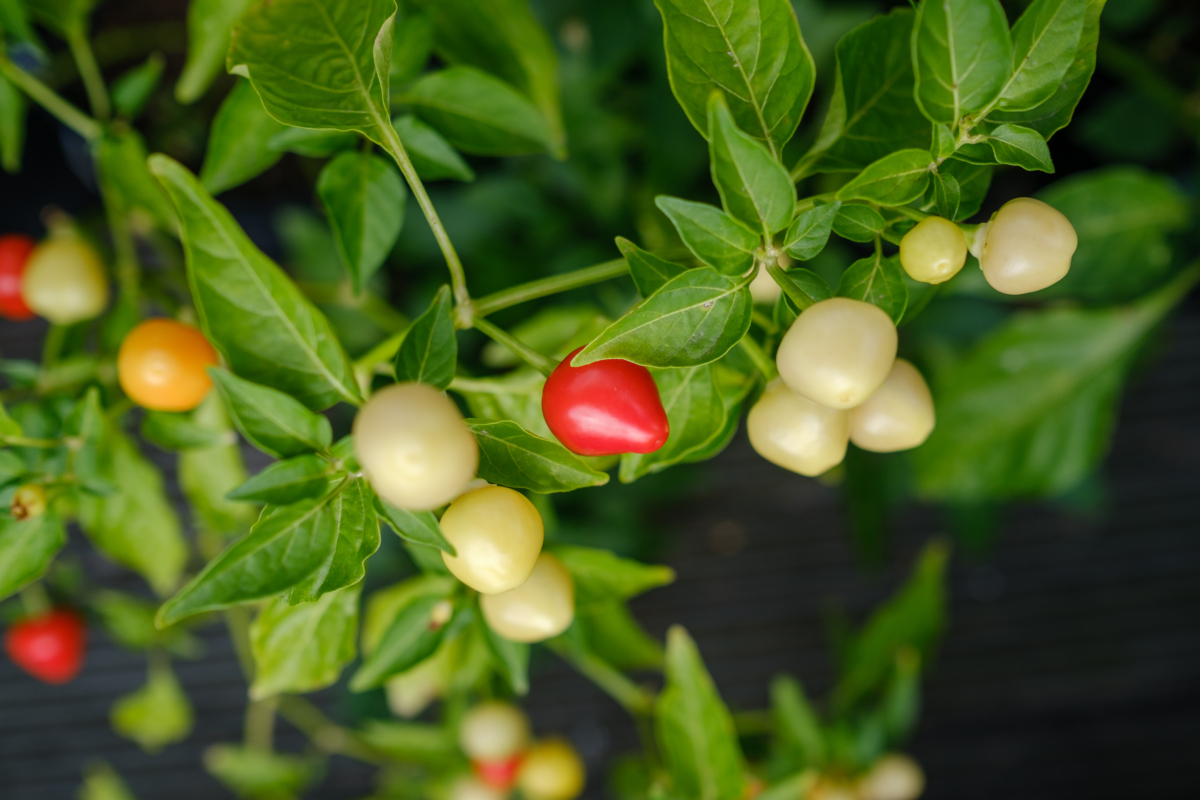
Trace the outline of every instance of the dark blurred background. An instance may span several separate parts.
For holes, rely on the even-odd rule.
[[[1106,465],[1085,487],[1057,501],[956,514],[912,505],[893,514],[885,538],[864,539],[846,517],[842,487],[787,474],[754,455],[742,435],[716,460],[559,501],[560,535],[668,563],[678,571],[678,582],[634,601],[635,612],[655,635],[680,622],[696,639],[723,695],[735,711],[765,707],[769,679],[782,671],[794,674],[817,696],[833,681],[825,628],[838,607],[857,621],[901,583],[922,543],[939,534],[955,541],[949,631],[926,681],[925,712],[911,750],[928,771],[928,798],[1200,798],[1200,338],[1200,305],[1193,296],[1166,327],[1122,404],[1116,439]],[[572,158],[564,164],[539,157],[472,162],[481,178],[469,187],[437,185],[432,193],[468,262],[476,294],[612,257],[618,233],[653,247],[664,241],[663,222],[651,211],[654,194],[711,197],[705,147],[670,95],[662,62],[660,22],[650,0],[543,0],[533,5],[559,43]],[[203,629],[204,656],[176,667],[196,710],[197,726],[189,740],[150,757],[108,729],[109,704],[144,681],[145,661],[95,633],[84,676],[64,688],[46,687],[0,661],[0,799],[53,800],[75,796],[84,764],[96,757],[112,763],[142,800],[225,796],[200,765],[205,746],[240,739],[245,686],[224,628]],[[983,213],[1062,177],[1112,163],[1139,164],[1168,175],[1195,201],[1200,96],[1200,5],[1195,0],[1108,0],[1096,77],[1071,126],[1051,141],[1057,176],[1000,170]],[[42,235],[39,216],[46,205],[100,220],[85,147],[44,113],[33,111],[22,174],[0,176],[0,229]],[[536,653],[529,706],[537,732],[569,735],[590,762],[589,797],[603,797],[606,768],[637,743],[632,724],[617,706],[552,655]],[[288,218],[318,214],[311,187],[321,163],[289,155],[265,175],[221,197],[267,253],[289,263]],[[110,0],[97,12],[95,30],[114,39],[111,74],[145,57],[148,41],[168,55],[168,77],[182,64],[184,1]],[[794,4],[822,80],[800,136],[812,137],[824,114],[837,38],[891,3],[802,0]],[[401,311],[416,312],[444,279],[427,227],[411,212],[382,288]],[[221,84],[194,107],[179,107],[166,87],[153,102],[143,127],[150,145],[199,168],[207,124],[228,84]],[[337,757],[312,798],[362,798],[372,793],[370,770]],[[140,581],[101,559],[74,533],[68,552],[96,583],[144,594]],[[37,358],[42,324],[0,323],[0,352],[6,358]],[[346,721],[379,712],[380,698],[354,699],[340,685],[317,696],[329,714]],[[392,581],[409,566],[390,536],[372,564],[372,582]],[[618,282],[587,297],[619,309],[631,289]],[[280,748],[299,750],[304,739],[280,722]],[[148,447],[173,486],[174,457]],[[82,105],[82,93],[65,69],[62,91]],[[826,257],[848,263],[856,252],[843,243]],[[534,310],[522,305],[500,321],[514,323]],[[1176,245],[1197,253],[1194,231]],[[1013,18],[1024,4],[1004,2]],[[247,451],[252,471],[263,461]]]

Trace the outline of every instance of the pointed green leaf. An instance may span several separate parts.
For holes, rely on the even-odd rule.
[[[153,754],[162,750],[164,746],[185,740],[193,728],[193,710],[191,704],[170,667],[165,662],[151,661],[147,683],[132,693],[119,697],[114,701],[110,715],[112,728],[117,734],[134,741],[144,750]]]
[[[285,127],[268,140],[267,147],[274,152],[290,152],[310,158],[328,158],[344,151],[353,149],[362,141],[356,132],[289,127]]]
[[[672,89],[691,122],[703,136],[707,131],[707,103],[713,90],[723,90],[729,97],[732,113],[738,127],[767,144],[773,155],[778,155],[794,133],[810,99],[815,79],[814,62],[802,37],[791,4],[785,0],[763,0],[746,6],[711,0],[655,0],[663,19],[667,67]]]
[[[254,800],[271,800],[296,797],[322,773],[321,763],[314,760],[247,746],[219,744],[208,747],[204,754],[204,768],[234,795]]]
[[[528,99],[502,80],[469,66],[456,66],[423,75],[395,99],[413,108],[415,114],[433,127],[455,147],[467,153],[496,156],[527,154],[557,150],[554,135],[540,110]]]
[[[342,261],[348,268],[355,290],[360,291],[383,263],[398,238],[404,219],[406,191],[399,173],[391,162],[366,152],[346,152],[336,157],[323,168],[317,182],[317,190],[329,220]]]
[[[229,71],[249,79],[270,115],[281,122],[295,127],[359,131],[378,144],[385,144],[390,117],[388,113],[388,81],[379,79],[376,51],[385,52],[390,62],[392,23],[396,9],[395,0],[274,0],[253,4],[234,26],[228,61]]]
[[[1013,47],[1005,14],[998,0],[921,0],[913,30],[912,49],[916,85],[915,98],[925,115],[934,122],[955,125],[963,116],[982,109],[998,97],[1012,70]]]
[[[858,171],[896,149],[925,147],[929,142],[929,123],[915,103],[911,48],[912,28],[915,15],[909,8],[898,9],[864,23],[842,37],[836,48],[837,70],[834,91],[829,110],[816,142],[797,167],[804,173],[846,171]]]
[[[153,53],[142,64],[129,70],[114,80],[111,89],[111,100],[116,113],[128,119],[136,118],[151,98],[159,85],[165,64],[165,59],[161,53]]]
[[[590,605],[629,599],[651,589],[668,585],[675,580],[675,571],[665,566],[644,564],[632,559],[618,557],[609,550],[569,545],[556,545],[548,549],[560,559],[573,578],[575,590],[576,609],[584,609]]]
[[[351,679],[349,684],[351,691],[360,692],[382,685],[386,679],[406,670],[429,656],[436,650],[444,635],[447,624],[437,624],[432,617],[435,606],[447,602],[444,596],[422,595],[415,597],[398,611],[375,647],[373,647]]]
[[[211,447],[226,443],[228,436],[220,431],[193,422],[189,415],[185,414],[154,411],[149,411],[143,417],[141,431],[143,438],[166,450],[175,451]]]
[[[661,670],[664,659],[663,647],[657,640],[650,636],[621,600],[593,605],[577,613],[576,622],[589,649],[606,662],[621,670]]]
[[[1027,170],[1035,170],[1050,173],[1055,171],[1047,144],[1040,134],[1032,129],[1010,124],[1004,124],[993,130],[988,136],[988,142],[998,163],[1018,166]]]
[[[529,692],[529,671],[530,644],[509,641],[493,631],[481,618],[479,624],[483,631],[489,649],[499,669],[516,695],[523,696]]]
[[[876,211],[868,206],[857,204],[844,204],[838,211],[834,219],[832,227],[834,232],[846,239],[858,242],[868,242],[873,240],[876,234],[884,228],[885,223],[883,217]]]
[[[433,51],[433,21],[429,14],[424,11],[409,6],[401,8],[393,29],[393,46],[389,77],[393,88],[399,87],[417,77],[424,69]]]
[[[630,275],[642,297],[648,297],[672,279],[685,271],[686,267],[660,258],[640,248],[632,242],[622,237],[617,237],[616,244],[629,266]]]
[[[682,627],[674,626],[668,631],[665,670],[666,684],[657,702],[656,715],[658,740],[677,795],[697,800],[737,800],[744,790],[743,761],[731,715],[719,695],[692,639]]]
[[[280,160],[281,152],[271,148],[269,144],[273,137],[285,130],[285,126],[270,116],[248,81],[238,80],[223,102],[212,122],[204,161],[200,175],[201,182],[208,192],[215,195],[242,184],[264,172]]]
[[[879,253],[852,263],[842,276],[837,291],[837,296],[860,300],[874,304],[886,312],[896,325],[902,318],[908,302],[908,291],[898,257],[883,258]]]
[[[137,800],[116,772],[104,762],[93,761],[84,768],[85,779],[78,796],[79,800]]]
[[[932,176],[930,191],[937,214],[945,219],[954,220],[958,219],[961,197],[961,190],[957,180],[950,172],[940,171]]]
[[[7,598],[43,575],[57,554],[66,543],[66,533],[62,520],[52,513],[48,512],[35,517],[19,521],[9,518],[0,518],[0,600]]]
[[[445,138],[433,128],[409,113],[395,118],[393,124],[419,176],[425,181],[448,179],[470,182],[476,178],[474,172]]]
[[[1083,31],[1089,0],[1037,0],[1025,10],[1012,29],[1014,48],[1013,71],[999,97],[997,107],[1004,110],[1019,111],[1031,109],[1048,99],[1055,93],[1075,58]]]
[[[413,512],[390,504],[377,498],[376,510],[395,532],[404,540],[430,548],[440,550],[455,556],[456,550],[445,537],[441,530],[437,519],[432,512]]]
[[[771,682],[770,691],[772,712],[780,738],[790,749],[795,751],[802,767],[819,769],[826,764],[826,747],[819,715],[809,701],[800,683],[790,676],[778,676]]]
[[[933,161],[928,150],[910,149],[896,152],[882,158],[867,167],[838,191],[837,196],[840,201],[861,200],[885,206],[902,206],[919,199],[927,189]]]
[[[250,642],[255,664],[254,680],[250,688],[251,699],[261,699],[284,693],[308,693],[336,683],[341,671],[355,658],[361,584],[327,593],[314,602],[290,605],[282,597],[271,600],[260,612],[250,627]]]
[[[704,263],[725,274],[741,275],[751,268],[754,259],[753,252],[760,244],[760,237],[714,206],[666,196],[658,196],[655,203],[671,221],[686,246]]]
[[[398,382],[422,382],[444,391],[453,379],[456,371],[458,352],[450,289],[446,286],[442,286],[425,312],[413,322],[400,346],[395,359],[395,375]]]
[[[156,622],[161,628],[191,615],[277,595],[291,588],[320,570],[327,569],[337,545],[338,522],[331,507],[337,492],[321,498],[306,500],[285,507],[269,506],[248,533],[223,551],[180,591],[160,608]]]
[[[745,284],[706,267],[689,270],[674,278],[611,325],[576,356],[572,363],[577,367],[608,358],[622,358],[642,365],[662,368],[695,366],[715,361],[736,345],[749,328],[753,301]]]
[[[211,367],[209,373],[223,398],[235,425],[251,444],[278,459],[327,448],[332,443],[332,430],[327,418],[311,411],[287,394],[243,379],[225,370]]]
[[[828,241],[834,221],[841,207],[841,201],[834,202],[816,206],[801,213],[792,222],[787,231],[782,245],[789,255],[798,260],[805,261],[812,259],[824,249]]]
[[[144,209],[165,229],[173,232],[177,229],[178,223],[174,208],[162,188],[150,174],[147,168],[147,153],[140,135],[135,130],[129,130],[119,135],[108,134],[96,141],[93,152],[97,170],[105,186],[119,193],[127,207]]]
[[[586,487],[605,485],[608,481],[608,476],[589,467],[584,461],[557,442],[533,435],[511,420],[492,421],[469,419],[465,422],[476,436],[480,450],[479,477],[491,483],[542,493],[564,492]]]
[[[348,482],[331,500],[328,508],[336,527],[336,544],[329,562],[292,587],[287,595],[288,603],[312,602],[325,594],[359,583],[365,575],[367,559],[378,550],[380,543],[380,528],[374,505],[374,496],[364,478],[357,478]]]
[[[237,20],[251,3],[251,0],[191,0],[188,7],[187,27],[188,31],[187,59],[175,89],[176,100],[184,104],[189,104],[199,99],[223,69],[230,44],[231,31]]]
[[[786,272],[774,265],[768,265],[768,272],[780,287],[784,294],[799,311],[803,311],[816,303],[834,296],[833,291],[820,275],[805,269],[794,269]]]
[[[795,203],[795,188],[787,171],[771,154],[760,141],[740,130],[734,121],[723,93],[715,91],[708,104],[708,130],[712,179],[720,194],[724,208],[729,214],[754,230],[762,230],[765,239],[787,227],[791,221]]]
[[[290,394],[311,408],[325,408],[339,401],[361,402],[351,363],[325,318],[284,273],[252,243],[225,208],[216,203],[182,165],[160,154],[150,157],[150,169],[166,188],[180,214],[191,291],[208,340],[221,352],[232,371],[245,378],[260,381]]]
[[[336,478],[338,471],[335,465],[315,454],[308,454],[273,463],[247,481],[228,492],[227,497],[234,500],[284,505],[304,499],[318,497],[326,491],[331,480]]]
[[[652,371],[668,419],[670,432],[666,443],[656,451],[646,454],[625,454],[621,457],[619,478],[624,483],[630,483],[647,474],[653,474],[685,460],[688,456],[719,436],[726,422],[726,411],[717,383],[716,368],[712,363],[690,368],[657,370]]]

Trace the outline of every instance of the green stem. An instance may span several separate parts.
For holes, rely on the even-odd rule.
[[[225,620],[234,646],[237,659],[247,683],[252,683],[255,675],[255,667],[249,639],[250,616],[247,608],[240,606],[235,606],[224,611]]]
[[[87,36],[87,32],[83,26],[74,26],[66,32],[68,46],[76,63],[88,97],[92,112],[100,121],[108,121],[111,116],[111,108],[104,80]]]
[[[797,202],[793,213],[793,217],[813,208],[821,201],[829,201],[835,198],[836,193],[829,192],[802,199]]]
[[[278,703],[278,714],[306,735],[319,749],[328,754],[337,754],[378,765],[388,764],[388,759],[376,752],[363,742],[358,735],[332,721],[316,707],[308,701],[296,696],[281,696]]]
[[[140,271],[135,242],[129,223],[128,209],[119,194],[115,192],[102,179],[100,188],[113,241],[116,259],[116,276],[123,300],[136,304],[139,295]]]
[[[574,666],[579,672],[592,681],[632,715],[636,717],[652,715],[655,698],[653,693],[635,683],[622,673],[600,659],[577,648],[571,648],[560,640],[554,639],[544,643],[551,649]]]
[[[58,362],[66,342],[68,326],[56,324],[52,324],[47,331],[43,344],[42,369],[47,370],[53,367]]]
[[[882,210],[894,212],[913,220],[920,222],[930,217],[930,215],[915,209],[905,206],[897,206],[895,207],[885,207],[880,210]]]
[[[39,580],[20,590],[20,598],[25,614],[30,617],[36,617],[44,615],[52,609],[52,602],[44,586]]]
[[[103,132],[99,124],[64,99],[39,80],[18,67],[6,58],[0,57],[0,73],[20,89],[29,97],[70,128],[89,141],[98,138]]]
[[[260,700],[253,700],[247,706],[244,723],[244,741],[247,748],[264,752],[272,752],[273,746],[274,728],[278,698],[273,697]]]
[[[778,333],[779,329],[772,319],[758,309],[752,310],[752,322],[756,324],[765,332],[769,334],[774,334]]]
[[[627,262],[622,258],[566,273],[537,280],[494,293],[474,301],[474,311],[476,316],[485,316],[521,303],[605,281],[628,273],[629,269]]]
[[[775,362],[766,354],[758,343],[751,337],[747,335],[740,340],[739,344],[744,353],[752,360],[759,371],[767,382],[773,381],[779,374]]]
[[[8,446],[49,449],[56,449],[65,446],[66,443],[62,440],[42,439],[19,436],[0,436],[0,442]]]
[[[390,121],[385,118],[377,121],[383,133],[384,147],[396,162],[416,198],[442,252],[451,275],[452,288],[461,321],[468,321],[472,315],[471,300],[467,287],[464,270],[461,261],[429,196],[408,155],[404,146]]]
[[[522,360],[548,377],[558,364],[524,344],[514,337],[481,317],[477,316],[473,318],[474,327],[496,342],[506,347]]]

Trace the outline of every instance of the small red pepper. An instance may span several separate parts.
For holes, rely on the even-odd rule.
[[[30,256],[36,245],[34,241],[28,237],[17,234],[0,236],[0,315],[11,320],[24,321],[31,319],[35,316],[32,310],[26,304],[21,291],[22,277]]]
[[[563,445],[576,454],[588,456],[614,455],[624,453],[651,453],[663,446],[669,435],[669,423],[656,385],[650,373],[645,367],[620,359],[601,360],[582,367],[571,367],[570,361],[583,348],[579,348],[566,357],[546,380],[542,396],[543,415],[550,429]]]
[[[474,772],[481,782],[492,787],[505,790],[509,789],[514,785],[518,771],[524,758],[524,754],[518,754],[507,759],[492,761],[477,760],[472,762]]]
[[[75,678],[81,670],[86,648],[86,626],[78,615],[64,609],[55,609],[41,616],[26,619],[11,626],[6,632],[4,644],[6,654],[19,667],[41,681],[51,684],[64,684]]]

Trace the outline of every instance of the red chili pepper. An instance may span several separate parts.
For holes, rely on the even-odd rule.
[[[510,789],[515,782],[518,771],[523,760],[523,753],[506,759],[495,761],[486,761],[478,760],[472,762],[473,769],[480,781],[489,786],[500,789]]]
[[[5,634],[5,652],[15,664],[39,680],[51,684],[64,684],[75,678],[81,670],[86,648],[86,626],[78,615],[63,609],[56,609],[42,616],[26,619],[11,626]]]
[[[669,422],[653,378],[645,367],[620,359],[601,360],[582,367],[573,367],[569,364],[581,347],[566,357],[548,378],[543,389],[542,402],[543,415],[551,431],[568,449],[580,455],[591,456],[653,452],[663,446],[669,435]]]
[[[13,234],[0,236],[0,315],[15,321],[27,321],[35,316],[32,310],[26,305],[21,290],[22,276],[30,256],[37,243],[24,235]]]

